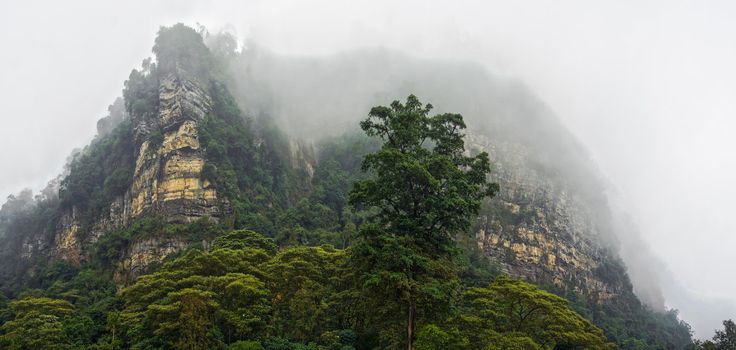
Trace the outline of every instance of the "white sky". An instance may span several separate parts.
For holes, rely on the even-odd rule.
[[[201,23],[213,29],[228,23],[236,28],[241,38],[248,37],[277,52],[289,54],[326,54],[352,48],[381,45],[404,50],[415,55],[479,61],[494,72],[522,79],[549,105],[588,148],[605,175],[611,180],[641,228],[646,242],[671,271],[673,280],[697,298],[721,298],[736,302],[736,239],[733,216],[736,211],[736,158],[731,154],[736,148],[736,2],[722,1],[404,1],[273,1],[106,1],[57,2],[1,1],[0,10],[0,199],[25,187],[38,188],[59,171],[71,149],[85,145],[95,133],[95,123],[118,94],[131,69],[149,55],[157,27],[178,22]],[[719,324],[696,325],[696,329],[704,336]],[[671,306],[682,309],[687,321],[686,306],[670,302]]]

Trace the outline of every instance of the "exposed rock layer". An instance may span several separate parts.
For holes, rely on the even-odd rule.
[[[516,143],[491,140],[478,135],[469,135],[467,139],[467,149],[487,151],[494,166],[492,178],[500,184],[501,192],[486,204],[476,225],[475,233],[479,247],[483,253],[499,262],[504,272],[541,284],[552,284],[560,288],[588,293],[594,298],[601,301],[620,293],[623,286],[606,281],[599,276],[599,271],[609,252],[609,248],[605,247],[593,214],[584,198],[572,194],[563,183],[554,181],[542,175],[529,164],[528,149]]]
[[[185,223],[204,217],[217,219],[227,207],[227,201],[218,198],[216,190],[201,175],[205,162],[204,151],[199,143],[198,124],[211,109],[212,102],[206,86],[180,69],[159,78],[159,104],[158,113],[131,115],[137,154],[132,184],[124,195],[115,199],[106,214],[102,216],[90,226],[83,229],[75,207],[64,213],[57,224],[51,256],[78,265],[88,258],[89,247],[107,232],[124,227],[136,219],[146,215],[159,216],[172,223]],[[150,237],[136,239],[124,250],[117,276],[119,280],[127,280],[141,271],[149,263],[162,260],[167,254],[185,248],[186,244],[183,240]]]

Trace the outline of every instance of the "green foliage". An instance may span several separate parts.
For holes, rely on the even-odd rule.
[[[350,183],[367,178],[367,174],[362,171],[362,162],[364,157],[368,154],[377,151],[381,146],[379,139],[368,137],[364,133],[349,132],[339,137],[323,139],[318,145],[318,166],[322,166],[331,162],[336,162],[339,166],[347,175]],[[318,176],[320,170],[316,170],[315,176]]]
[[[619,258],[611,255],[604,255],[600,261],[600,265],[592,272],[601,280],[620,287],[620,294],[615,298],[599,303],[597,297],[584,290],[585,285],[579,285],[583,290],[562,289],[554,286],[544,286],[544,288],[573,302],[572,306],[575,310],[589,319],[597,326],[604,330],[605,336],[623,349],[643,349],[682,348],[691,342],[691,333],[688,325],[677,318],[676,311],[660,312],[649,309],[639,301],[632,291],[632,286],[623,263]],[[517,226],[521,223],[533,221],[528,204],[522,203],[518,211],[493,201],[483,207],[483,214],[503,225],[511,224]]]
[[[24,259],[18,259],[18,252],[22,251],[24,239],[28,237],[43,237],[43,233],[52,229],[59,212],[59,202],[57,194],[53,192],[54,187],[53,182],[35,198],[30,190],[24,191],[17,196],[9,196],[8,201],[0,209],[0,268],[0,291],[8,296],[12,296],[26,285],[31,284],[37,288],[41,283],[38,278],[39,274],[28,274],[29,269],[42,265],[43,261]]]
[[[267,254],[272,255],[276,253],[277,248],[272,239],[269,239],[258,233],[247,230],[236,230],[221,235],[214,240],[212,244],[212,249],[223,249],[240,250],[248,248],[256,248],[265,251]]]
[[[350,202],[357,207],[375,208],[376,212],[370,218],[371,224],[362,226],[359,241],[352,250],[351,259],[358,278],[358,287],[366,301],[366,308],[383,347],[399,347],[402,343],[412,347],[417,320],[424,323],[440,320],[449,314],[460,286],[453,258],[457,251],[453,238],[469,228],[471,216],[477,214],[483,197],[495,194],[498,185],[487,183],[486,177],[490,170],[488,154],[482,153],[470,158],[464,155],[464,144],[462,131],[465,127],[462,116],[455,114],[443,114],[429,117],[430,105],[423,106],[415,96],[409,95],[405,105],[396,100],[388,107],[381,106],[372,108],[367,119],[361,122],[361,127],[368,136],[379,138],[384,142],[379,151],[365,156],[361,169],[372,174],[372,178],[355,182],[350,193]],[[400,329],[406,329],[406,335],[402,337]]]
[[[265,350],[319,350],[315,344],[309,344],[307,345],[293,342],[281,337],[269,337],[262,341],[262,344]]]
[[[731,319],[723,321],[724,329],[722,330],[716,330],[712,340],[696,341],[686,349],[691,350],[732,350],[736,349],[736,325]]]
[[[69,166],[69,174],[61,183],[59,194],[62,208],[69,209],[73,206],[80,210],[80,218],[83,224],[88,224],[99,217],[116,197],[123,195],[132,181],[134,165],[134,146],[132,136],[132,127],[129,120],[125,120],[113,130],[111,134],[95,141],[72,160]]]
[[[231,344],[226,348],[229,350],[265,350],[261,343],[257,341],[238,341]]]
[[[301,200],[281,214],[277,219],[278,226],[275,237],[281,245],[316,245],[322,243],[328,243],[339,245],[340,241],[337,234],[332,233],[340,229],[339,218],[335,212],[324,204],[305,198]]]
[[[469,347],[469,344],[466,338],[462,336],[457,328],[453,328],[448,331],[444,330],[440,327],[434,324],[427,324],[418,331],[415,346],[416,350],[437,350],[460,349],[465,349]]]
[[[624,263],[619,258],[610,256],[604,257],[599,265],[593,273],[603,281],[608,281],[613,285],[623,286],[624,290],[632,290],[633,287],[626,273],[626,269]]]
[[[342,169],[339,163],[333,159],[323,161],[315,171],[313,183],[314,187],[312,195],[315,200],[323,204],[332,210],[336,214],[341,215],[347,202],[347,193],[350,188],[350,183],[348,177],[348,173]]]
[[[716,349],[723,350],[731,350],[736,349],[736,324],[731,320],[723,320],[724,330],[716,330],[713,340],[716,346]]]
[[[46,298],[28,297],[9,303],[10,311],[14,314],[14,319],[3,324],[1,329],[4,333],[0,338],[0,344],[9,349],[71,349],[71,342],[62,322],[62,319],[74,313],[72,305],[66,301]]]
[[[685,348],[687,350],[717,350],[715,343],[709,340],[702,341],[698,340],[695,340],[692,344]]]
[[[349,324],[345,315],[350,305],[343,296],[347,283],[345,279],[345,253],[330,247],[293,247],[277,252],[273,241],[252,231],[240,230],[223,234],[213,241],[211,251],[190,250],[183,255],[164,264],[159,271],[139,278],[136,283],[121,292],[123,307],[118,321],[124,343],[134,348],[173,347],[182,348],[185,344],[197,344],[202,348],[245,347],[256,347],[255,340],[262,339],[264,349],[278,348],[293,341],[329,345],[342,344],[335,349],[342,349],[355,339],[354,333],[344,331]],[[268,333],[284,337],[284,344],[274,338],[267,338]]]
[[[173,237],[184,238],[193,245],[199,243],[204,239],[210,239],[220,235],[223,231],[222,227],[206,217],[200,219],[191,223],[185,224],[172,224],[166,223],[164,219],[157,217],[145,217],[135,221],[127,227],[109,232],[98,240],[94,246],[95,258],[94,263],[103,268],[111,269],[120,258],[125,250],[131,243],[134,239],[146,237],[156,237],[164,239]]]
[[[460,285],[453,262],[450,258],[434,258],[418,253],[416,246],[411,238],[390,235],[375,225],[364,225],[361,229],[361,241],[351,249],[351,268],[359,275],[357,288],[366,320],[370,326],[369,329],[377,334],[381,340],[382,347],[396,347],[405,342],[406,338],[402,333],[409,316],[413,314],[421,322],[434,322],[448,315],[454,305],[454,300],[459,292]]]
[[[457,235],[455,241],[460,249],[458,254],[455,258],[455,263],[458,268],[458,275],[465,287],[484,287],[501,274],[501,269],[498,263],[486,257],[479,247],[476,237],[475,237],[464,232]],[[475,230],[470,231],[475,233]]]
[[[665,348],[683,348],[692,342],[691,337],[691,331],[689,325],[683,321],[678,319],[676,310],[661,312],[654,311],[641,304],[629,289],[616,298],[602,303],[597,303],[592,300],[569,293],[565,294],[573,302],[573,306],[576,311],[584,315],[604,331],[606,337],[624,349],[639,350],[651,350]]]
[[[267,259],[268,253],[257,248],[250,247],[240,250],[221,248],[208,252],[193,250],[164,265],[159,272],[143,276],[133,285],[122,291],[124,306],[121,315],[121,325],[127,341],[135,347],[163,346],[168,347],[181,347],[186,342],[199,345],[203,348],[221,348],[227,341],[251,339],[264,330],[269,309],[268,294],[259,264]]]
[[[155,150],[157,149],[162,145],[164,138],[163,134],[158,130],[154,130],[149,133],[148,138],[149,146],[148,144],[149,149]]]
[[[339,216],[340,224],[344,226],[352,220],[344,214],[348,208],[348,193],[354,182],[367,179],[369,174],[363,171],[361,166],[363,158],[368,154],[376,151],[381,147],[377,139],[367,137],[363,134],[355,134],[349,133],[337,138],[324,140],[318,146],[317,166],[314,173],[311,200],[322,204],[330,208]],[[361,224],[360,219],[352,223]]]
[[[307,174],[297,172],[291,165],[291,156],[288,152],[289,146],[284,135],[264,121],[259,126],[258,135],[255,134],[250,119],[246,119],[224,85],[213,82],[211,89],[213,100],[213,111],[200,124],[200,140],[205,149],[207,162],[201,176],[205,179],[211,181],[222,195],[229,198],[233,212],[229,219],[229,225],[236,228],[245,228],[255,230],[273,237],[276,233],[276,222],[290,204],[298,200],[307,185]]]
[[[502,334],[496,333],[491,335],[491,342],[483,349],[488,350],[542,350],[543,348],[528,336],[522,333],[510,333]]]
[[[328,243],[344,247],[350,242],[349,234],[355,229],[350,224],[353,217],[346,209],[350,175],[335,164],[336,160],[326,159],[318,165],[312,178],[301,169],[293,167],[294,155],[290,153],[291,147],[283,134],[267,120],[260,119],[256,130],[249,118],[245,118],[225,86],[214,82],[211,88],[213,99],[213,112],[202,121],[200,129],[200,140],[206,152],[207,161],[201,176],[212,183],[224,197],[229,199],[232,212],[227,223],[230,227],[251,229],[276,238],[279,245],[317,245]],[[324,147],[347,162],[355,160],[333,148]],[[352,158],[359,159],[359,155],[352,155]]]
[[[346,249],[353,243],[358,226],[365,221],[367,212],[353,210],[348,204],[348,191],[354,181],[367,178],[360,166],[361,159],[367,153],[378,148],[378,144],[362,135],[349,134],[342,137],[323,141],[318,146],[318,161],[311,180],[311,193],[297,201],[278,216],[275,225],[275,239],[281,246],[296,245],[315,245],[328,244]]]
[[[405,105],[396,100],[388,107],[381,106],[372,108],[369,117],[360,124],[368,135],[380,138],[385,142],[379,151],[366,156],[362,166],[364,171],[374,171],[377,178],[356,182],[350,194],[350,200],[353,204],[379,208],[379,213],[373,217],[374,221],[382,226],[389,226],[391,231],[403,235],[418,236],[418,243],[425,244],[430,251],[435,245],[446,251],[454,249],[453,237],[457,233],[469,229],[471,217],[479,211],[482,198],[494,195],[498,188],[498,184],[488,184],[486,179],[490,166],[487,153],[481,153],[473,157],[465,157],[462,131],[466,127],[460,114],[444,114],[428,117],[431,105],[422,106],[416,96],[410,95]]]
[[[345,252],[328,247],[290,247],[277,252],[273,241],[254,232],[241,230],[224,233],[212,240],[210,252],[192,250],[166,263],[158,272],[142,277],[122,294],[122,312],[110,312],[115,304],[115,288],[108,278],[93,270],[76,271],[63,265],[48,266],[47,276],[61,280],[46,287],[47,293],[73,301],[78,312],[56,319],[44,316],[37,327],[54,339],[75,348],[93,344],[95,349],[173,347],[196,346],[214,348],[245,346],[268,349],[366,349],[378,344],[382,347],[397,347],[401,342],[400,334],[381,328],[391,323],[373,323],[386,315],[400,321],[402,315],[391,315],[392,300],[385,300],[386,306],[377,308],[361,299],[362,293],[350,283],[354,272]],[[418,316],[421,321],[415,344],[416,349],[541,349],[550,344],[536,338],[540,335],[558,340],[557,348],[581,348],[576,344],[600,337],[600,332],[569,310],[563,300],[515,280],[499,277],[491,287],[469,289],[463,303],[443,314],[451,316],[446,319]],[[509,300],[524,300],[518,305],[527,309],[538,307],[545,323],[531,317],[520,323],[516,312],[508,312]],[[145,234],[142,228],[160,230],[155,221],[139,223],[139,234]],[[428,284],[424,288],[441,296],[446,293],[440,286]],[[399,244],[380,251],[407,255]],[[9,348],[10,338],[3,336],[1,344]],[[514,324],[522,324],[517,331],[508,327]],[[373,338],[375,333],[381,334],[378,342]],[[393,285],[381,286],[389,292]],[[377,314],[367,316],[362,310]],[[274,338],[269,335],[277,334],[283,338]],[[598,348],[588,342],[588,348]]]
[[[135,69],[131,71],[128,79],[124,84],[123,95],[125,108],[129,114],[137,116],[150,116],[158,112],[159,104],[159,83],[157,66],[149,58],[144,60],[140,71]]]
[[[42,329],[62,329],[56,333],[63,341],[61,347],[64,343],[74,349],[83,348],[101,338],[105,338],[107,330],[105,326],[106,320],[110,311],[116,302],[116,287],[112,282],[110,274],[87,268],[82,270],[72,269],[60,263],[50,264],[43,269],[44,277],[43,289],[25,290],[22,295],[27,295],[10,304],[4,313],[0,311],[0,322],[7,320],[6,325],[11,325],[15,322],[37,322]],[[25,316],[30,317],[24,321]],[[62,311],[53,311],[57,309]]]
[[[155,40],[155,43],[152,50],[156,55],[158,61],[159,69],[165,72],[174,72],[178,69],[183,69],[188,72],[206,80],[210,69],[213,63],[209,50],[205,45],[202,36],[192,28],[180,23],[168,27],[161,27]]]
[[[530,284],[504,276],[499,276],[488,288],[471,288],[465,294],[464,312],[461,317],[461,328],[467,333],[472,348],[483,348],[495,343],[499,335],[528,338],[540,348],[571,349],[611,349],[613,344],[608,344],[601,330],[569,308],[567,300],[539,289]]]
[[[255,152],[253,142],[253,136],[250,130],[249,121],[243,118],[239,110],[223,86],[213,84],[212,91],[214,111],[201,122],[200,129],[200,141],[206,151],[207,166],[203,170],[202,177],[213,182],[221,193],[232,200],[241,200],[240,192],[241,188],[245,188],[251,184],[250,177],[245,170],[255,166]],[[237,211],[238,206],[234,205],[236,210],[235,215],[241,214]]]
[[[276,334],[295,340],[305,342],[318,340],[327,332],[349,326],[342,317],[349,305],[349,301],[344,300],[342,293],[346,287],[345,274],[346,263],[344,251],[326,247],[302,247],[289,247],[278,253],[267,266],[268,275],[271,276],[269,287],[274,296],[272,304],[273,308],[273,316],[272,331]]]

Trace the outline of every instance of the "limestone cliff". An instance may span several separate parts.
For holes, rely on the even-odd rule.
[[[603,301],[621,293],[625,286],[601,276],[601,271],[611,256],[611,248],[605,244],[606,238],[602,237],[595,213],[586,199],[562,182],[551,177],[541,169],[530,166],[530,148],[511,141],[494,140],[476,134],[467,137],[468,149],[487,151],[495,167],[491,178],[500,185],[501,191],[497,196],[485,204],[474,230],[479,247],[483,253],[497,261],[505,272],[540,284],[551,284],[557,287],[591,295],[594,300]]]
[[[205,84],[182,69],[178,69],[159,77],[158,100],[158,113],[132,113],[133,132],[136,148],[136,157],[132,183],[124,195],[114,199],[107,212],[85,228],[82,224],[75,206],[63,213],[56,226],[52,248],[52,257],[66,260],[77,266],[88,258],[89,248],[105,233],[124,227],[141,216],[158,216],[172,223],[185,223],[204,217],[218,219],[228,207],[227,201],[218,197],[216,189],[201,176],[205,161],[204,152],[199,142],[198,125],[211,108],[212,101]],[[149,263],[163,259],[168,254],[186,246],[182,240],[173,238],[163,240],[150,237],[133,242],[120,257],[121,263],[120,268],[127,274],[135,274]]]
[[[148,213],[164,213],[168,220],[175,222],[189,221],[203,216],[218,217],[221,212],[215,189],[207,182],[200,179],[205,160],[198,137],[198,123],[211,108],[211,98],[202,85],[181,70],[166,75],[161,79],[159,91],[159,112],[156,119],[144,122],[145,126],[155,125],[164,138],[156,145],[156,140],[147,139],[140,144],[134,172],[134,181],[129,191],[130,203],[124,206],[130,210],[122,215],[128,219]],[[140,139],[148,135],[141,129],[137,135]]]

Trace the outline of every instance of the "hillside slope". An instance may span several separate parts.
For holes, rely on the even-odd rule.
[[[77,270],[95,267],[110,274],[119,288],[133,283],[140,274],[155,270],[168,257],[194,246],[207,248],[223,228],[248,228],[274,238],[281,246],[330,244],[344,248],[362,219],[360,214],[347,210],[346,193],[352,181],[363,176],[357,164],[375,145],[358,136],[347,136],[370,107],[413,92],[445,110],[463,113],[469,126],[468,151],[488,151],[494,164],[493,180],[501,185],[501,194],[486,203],[465,247],[498,264],[504,272],[533,282],[571,299],[579,311],[603,327],[609,337],[623,346],[627,340],[640,340],[656,348],[689,344],[687,329],[671,314],[651,313],[639,302],[617,253],[616,233],[601,180],[582,148],[551,113],[519,84],[496,78],[474,65],[428,62],[380,50],[369,50],[322,59],[285,58],[255,49],[237,54],[228,36],[208,36],[204,42],[195,31],[163,28],[154,46],[157,62],[145,61],[142,69],[133,71],[123,91],[124,100],[110,107],[111,114],[98,124],[99,136],[84,150],[73,156],[66,173],[37,199],[12,199],[1,210],[0,274],[6,296],[12,297],[29,288],[43,289]]]

